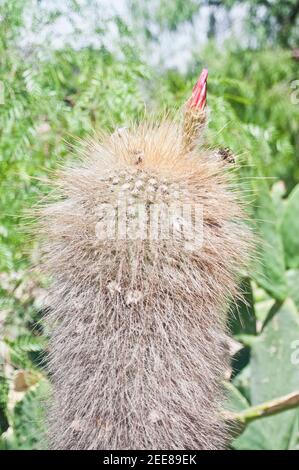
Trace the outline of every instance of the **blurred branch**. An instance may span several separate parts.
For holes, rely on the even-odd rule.
[[[237,413],[226,412],[225,415],[227,422],[233,425],[236,435],[241,434],[245,429],[247,425],[256,420],[265,417],[272,416],[285,411],[290,410],[294,408],[299,407],[299,391],[297,391],[289,394],[266,402],[249,408]]]

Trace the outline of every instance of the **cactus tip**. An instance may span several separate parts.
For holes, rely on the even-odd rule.
[[[208,73],[208,69],[204,68],[206,69],[203,69],[199,78],[193,89],[192,94],[190,98],[187,103],[187,107],[202,111],[205,108],[206,104],[207,83]]]

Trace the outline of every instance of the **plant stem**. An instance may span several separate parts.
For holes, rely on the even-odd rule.
[[[257,405],[244,410],[238,413],[230,413],[228,417],[230,422],[231,421],[244,425],[244,427],[253,421],[259,419],[263,417],[271,416],[281,412],[289,410],[295,408],[299,406],[299,391],[296,391],[284,396],[277,398],[271,400],[262,404]]]

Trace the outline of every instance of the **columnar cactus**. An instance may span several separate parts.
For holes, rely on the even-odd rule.
[[[50,442],[53,449],[221,449],[226,445],[228,433],[220,413],[223,399],[222,382],[227,366],[227,352],[226,311],[229,300],[238,294],[238,277],[247,260],[249,231],[244,222],[238,194],[233,188],[227,163],[216,153],[196,144],[205,121],[206,86],[207,74],[205,70],[185,107],[183,125],[166,121],[158,123],[141,123],[130,129],[120,129],[98,141],[90,142],[82,160],[61,170],[56,187],[57,199],[41,208],[41,227],[43,270],[53,279],[48,293],[51,306],[47,321],[51,329],[49,348],[49,372],[53,387],[53,401],[49,414]]]

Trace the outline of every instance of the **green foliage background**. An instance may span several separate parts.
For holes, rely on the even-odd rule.
[[[271,46],[261,43],[255,48],[241,48],[232,40],[219,50],[212,40],[204,50],[195,51],[187,71],[157,69],[148,65],[138,39],[151,21],[140,7],[136,21],[136,31],[126,25],[123,19],[116,16],[111,19],[119,34],[118,50],[113,52],[102,46],[75,49],[68,45],[39,57],[35,50],[25,53],[19,45],[18,38],[24,23],[23,11],[28,2],[3,0],[0,4],[0,79],[3,85],[3,102],[0,106],[0,205],[0,448],[5,449],[41,449],[46,447],[42,418],[44,405],[49,392],[47,377],[44,371],[47,333],[42,326],[44,288],[41,281],[27,269],[35,255],[34,243],[24,234],[24,210],[31,207],[46,190],[41,181],[49,172],[68,157],[76,144],[76,138],[89,135],[97,128],[109,129],[142,117],[146,107],[153,113],[181,105],[187,97],[201,67],[208,66],[210,73],[208,99],[210,110],[208,137],[212,145],[230,147],[243,167],[240,173],[240,183],[249,194],[251,213],[260,239],[257,265],[252,272],[244,273],[243,284],[247,303],[232,306],[229,315],[234,340],[232,344],[232,368],[228,385],[229,395],[227,408],[241,410],[299,389],[299,240],[298,236],[299,226],[299,94],[295,87],[299,76],[299,62],[294,59],[284,37],[274,36]],[[232,445],[233,449],[299,449],[299,410],[295,409],[251,423]],[[191,20],[201,2],[186,2],[183,13],[178,0],[169,13],[166,2],[161,1],[155,11],[155,22],[175,30],[178,22]],[[71,2],[80,14],[79,2]],[[152,37],[148,27],[147,38]]]

